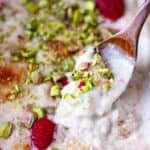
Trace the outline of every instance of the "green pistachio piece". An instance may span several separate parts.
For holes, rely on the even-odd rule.
[[[86,93],[87,91],[88,93],[89,89],[87,86],[83,86],[81,89],[82,91]]]
[[[30,49],[26,51],[22,51],[21,54],[23,58],[30,58],[35,56],[37,52],[38,51],[34,49]]]
[[[63,97],[65,99],[74,99],[76,97],[74,95],[70,93],[66,93]]]
[[[91,23],[92,20],[93,22],[93,16],[89,15],[86,15],[88,16],[84,16],[86,17],[84,18],[86,23]]]
[[[29,63],[29,67],[28,65],[30,72],[32,69],[32,71],[36,69],[37,69],[36,61],[34,57],[30,57],[32,58],[28,58],[27,61]]]
[[[92,81],[88,80],[88,82],[87,80],[85,86],[89,88],[90,91],[93,87],[93,85]]]
[[[87,1],[86,4],[86,9],[90,11],[93,11],[95,8],[95,3],[92,1]]]
[[[111,72],[108,68],[100,68],[98,71],[103,77],[109,79],[113,78],[113,74]]]
[[[0,52],[0,60],[3,59],[3,53]]]
[[[21,86],[17,84],[15,84],[14,87],[14,92],[15,94],[19,94],[22,90]]]
[[[29,39],[32,39],[35,35],[36,34],[32,31],[28,31],[26,32],[27,34]]]
[[[84,38],[84,43],[87,44],[89,44],[93,42],[95,38],[94,34],[92,34],[88,35],[88,36],[85,40]]]
[[[75,80],[80,80],[82,76],[81,77],[81,73],[77,71],[74,71],[72,75],[74,81]]]
[[[32,18],[34,19],[29,20],[26,25],[27,29],[31,31],[35,31],[39,25],[39,23],[36,19]]]
[[[52,75],[50,74],[46,75],[45,75],[43,79],[44,82],[48,82],[49,81],[52,79]]]
[[[3,15],[1,16],[0,17],[0,22],[4,22],[5,20],[5,16]]]
[[[96,66],[100,61],[101,59],[101,55],[97,53],[95,53],[94,56],[94,60],[92,64],[92,66]]]
[[[93,86],[93,83],[89,80],[87,80],[85,84],[85,86],[84,86],[80,89],[84,92],[87,92],[91,90],[92,90]]]
[[[5,139],[6,139],[11,135],[13,126],[12,123],[9,122],[5,122],[1,124],[0,127],[0,137],[4,138]]]
[[[18,95],[21,93],[22,89],[22,87],[20,85],[16,84],[15,85],[14,83],[13,88],[10,93],[12,94],[7,98],[10,100],[14,100],[17,96]]]
[[[38,2],[38,6],[41,8],[43,8],[47,6],[48,5],[48,1],[46,0],[41,0]]]
[[[41,72],[40,74],[39,70],[34,70],[36,71],[31,72],[31,77],[32,83],[36,84],[37,82],[38,84],[41,78]]]
[[[5,38],[5,36],[4,35],[0,35],[0,44],[2,44],[4,42]]]
[[[20,50],[16,49],[18,50],[13,51],[11,54],[13,60],[16,61],[20,60],[21,56],[21,54]]]
[[[56,96],[60,96],[61,94],[61,89],[59,85],[56,85],[52,86],[50,93],[50,96],[55,97]]]
[[[28,84],[32,83],[31,73],[33,72],[28,72],[28,73],[25,83]]]
[[[75,62],[72,58],[69,58],[65,59],[63,64],[64,70],[65,72],[69,72],[73,70],[75,63]]]
[[[26,6],[28,11],[32,13],[36,13],[38,11],[38,7],[37,4],[31,1],[29,2],[28,2]]]
[[[34,106],[32,109],[33,112],[37,115],[38,119],[43,118],[45,114],[44,109],[38,106]]]
[[[73,15],[73,24],[75,24],[80,23],[83,19],[81,14],[79,10],[76,10]]]
[[[63,72],[53,72],[52,75],[52,79],[56,84],[57,82],[57,81],[65,76]]]

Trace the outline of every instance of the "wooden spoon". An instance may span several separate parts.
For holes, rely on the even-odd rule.
[[[132,76],[132,74],[134,70],[137,58],[137,56],[138,48],[137,50],[138,44],[139,36],[143,26],[150,12],[150,0],[146,0],[143,5],[140,9],[131,23],[123,30],[115,35],[111,38],[99,44],[95,49],[96,51],[102,53],[100,54],[104,55],[104,60],[106,55],[110,57],[106,59],[112,70],[111,64],[109,64],[109,60],[111,62],[113,61],[109,58],[112,57],[114,57],[113,56],[117,50],[118,46],[119,48],[119,53],[121,54],[120,63],[119,61],[115,61],[118,59],[116,55],[115,54],[115,58],[112,59],[117,63],[113,65],[118,69],[114,72],[113,70],[113,73],[117,73],[116,74],[116,78],[121,72],[122,76],[119,80],[116,79],[117,85],[118,88],[119,86],[119,90],[116,94],[116,92],[112,92],[115,93],[111,95],[111,97],[113,96],[114,101],[125,91]],[[127,59],[132,62],[133,65],[131,71],[127,72],[128,68],[125,67],[129,65],[124,63],[123,59]],[[111,49],[109,49],[110,44],[115,46],[115,48]],[[124,81],[120,84],[119,83],[120,81]],[[122,77],[125,77],[124,80]],[[112,90],[114,89],[113,87]]]
[[[136,61],[137,57],[138,48],[137,50],[138,44],[139,36],[141,32],[143,26],[150,12],[150,0],[146,0],[143,5],[137,13],[135,17],[130,24],[126,28],[109,39],[99,44],[96,48],[100,50],[101,48],[105,46],[109,43],[110,43],[114,44],[118,46],[126,53]]]

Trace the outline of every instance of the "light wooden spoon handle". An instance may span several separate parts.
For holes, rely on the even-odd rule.
[[[130,56],[135,60],[137,59],[138,45],[139,36],[143,26],[150,12],[150,0],[146,0],[137,13],[134,18],[129,25],[122,30],[118,33],[113,36],[109,39],[99,44],[97,47],[99,50],[101,49],[109,43],[115,44],[115,45],[119,46],[122,50],[123,51]]]
[[[131,22],[131,24],[129,24],[129,26],[122,32],[127,32],[129,37],[129,35],[130,35],[132,39],[136,39],[136,43],[139,37],[139,35],[145,22],[147,18],[150,13],[150,0],[146,0],[141,8],[140,8],[135,17]]]

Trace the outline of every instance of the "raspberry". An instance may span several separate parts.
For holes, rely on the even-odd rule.
[[[125,4],[124,0],[96,0],[96,4],[97,6],[100,10],[101,14],[105,17],[110,19],[114,21],[118,19],[124,14],[125,10]]]
[[[59,87],[63,87],[62,88],[68,84],[68,79],[65,77],[62,78],[57,81],[57,83],[61,86]]]
[[[0,3],[0,10],[2,10],[5,6],[6,5],[4,1],[3,1],[1,2]]]
[[[85,84],[85,82],[84,81],[80,81],[79,85],[78,83],[78,88],[80,88],[84,86]]]
[[[35,146],[41,150],[42,150],[48,147],[50,143],[51,144],[53,141],[54,133],[56,130],[56,124],[46,118],[43,118],[36,120],[33,125],[32,130],[32,140]]]

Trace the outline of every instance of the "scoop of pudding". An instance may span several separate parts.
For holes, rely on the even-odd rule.
[[[97,120],[105,120],[103,117],[107,112],[111,111],[112,104],[113,104],[125,89],[129,81],[133,71],[134,67],[134,63],[128,57],[121,53],[121,49],[114,45],[110,44],[102,50],[100,56],[98,53],[96,57],[99,58],[97,67],[95,67],[95,56],[94,51],[92,47],[88,47],[85,53],[77,58],[76,70],[80,69],[81,64],[88,62],[92,64],[91,68],[87,70],[92,71],[92,75],[96,76],[97,81],[96,84],[93,77],[91,87],[89,81],[90,77],[83,81],[79,80],[71,81],[62,91],[62,99],[57,109],[55,117],[55,121],[59,123],[68,127],[72,133],[81,135],[80,128],[79,124],[88,120],[93,122]],[[88,86],[89,86],[90,90],[82,93],[82,89]],[[88,125],[83,123],[84,125],[84,131],[88,129]],[[107,118],[106,121],[99,121],[104,123],[104,127],[108,123]],[[81,92],[78,92],[80,88]],[[105,72],[107,69],[107,73]],[[102,64],[103,61],[103,66]]]

